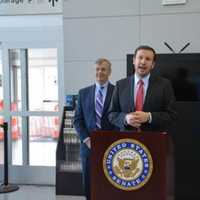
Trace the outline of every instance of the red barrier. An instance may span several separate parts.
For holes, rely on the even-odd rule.
[[[15,116],[16,117],[12,117],[11,122],[11,127],[12,139],[15,140],[19,139],[20,137],[20,130],[18,122],[18,118]],[[17,111],[17,102],[16,104],[15,102],[11,104],[11,110],[13,111]],[[3,129],[0,129],[0,140],[3,140],[4,138],[4,134]],[[4,105],[3,100],[0,100],[0,111],[2,111],[4,107]],[[0,124],[3,124],[4,122],[4,120],[2,116],[0,116]]]

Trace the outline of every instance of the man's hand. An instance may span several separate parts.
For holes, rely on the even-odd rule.
[[[139,128],[143,122],[144,123],[145,123],[149,121],[150,113],[141,111],[135,111],[137,112],[128,113],[125,118],[126,121],[128,125],[133,126],[131,127]]]
[[[134,113],[134,112],[127,114],[125,118],[126,121],[128,125],[133,126],[131,127],[139,128],[141,125],[140,121],[137,119]]]
[[[137,123],[142,123],[140,124],[148,122],[150,118],[150,113],[141,111],[138,111],[134,112],[135,119],[139,122]]]

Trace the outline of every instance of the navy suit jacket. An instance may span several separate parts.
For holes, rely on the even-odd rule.
[[[144,104],[143,109],[144,112],[151,112],[152,118],[152,123],[145,123],[141,125],[141,130],[146,131],[167,131],[171,123],[176,120],[177,116],[175,109],[175,98],[173,90],[171,84],[167,79],[159,77],[154,77],[152,74],[150,77]],[[125,119],[126,114],[135,111],[134,100],[134,75],[129,77],[121,80],[117,82],[115,88],[111,102],[109,110],[109,119],[112,124],[120,128],[120,130],[135,130],[135,128],[130,126],[126,124]]]
[[[91,133],[96,130],[96,124],[95,103],[95,83],[94,85],[84,88],[79,91],[77,107],[76,107],[74,119],[74,125],[76,130],[79,135],[81,142],[81,148],[80,150],[81,156],[88,156],[90,152],[90,151],[86,145],[83,141],[85,139],[90,136]],[[115,126],[111,124],[108,119],[108,112],[109,106],[114,88],[114,85],[113,85],[109,83],[108,85],[107,92],[104,104],[101,123],[102,130],[113,130]]]

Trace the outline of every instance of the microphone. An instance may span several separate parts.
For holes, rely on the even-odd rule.
[[[187,48],[190,44],[189,42],[178,52],[180,53]]]
[[[170,51],[174,53],[175,53],[175,52],[171,46],[166,42],[164,42],[165,46],[167,46]]]

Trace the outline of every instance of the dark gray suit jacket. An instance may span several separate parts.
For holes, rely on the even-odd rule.
[[[85,139],[91,135],[92,131],[96,130],[96,125],[95,104],[95,83],[94,85],[84,88],[79,91],[77,107],[76,107],[74,119],[74,125],[76,130],[79,135],[81,142],[81,156],[85,156],[89,155],[89,150],[83,141]],[[109,122],[108,117],[108,110],[110,103],[114,87],[115,86],[109,83],[108,85],[106,97],[105,99],[103,111],[101,123],[102,130],[110,130],[114,129],[114,126]]]
[[[141,130],[146,131],[167,131],[170,125],[177,117],[175,109],[175,98],[173,90],[171,84],[167,79],[159,77],[154,77],[151,75],[150,77],[144,104],[143,109],[144,112],[151,112],[152,116],[152,123],[145,123],[141,126]],[[121,80],[117,82],[115,88],[111,102],[109,110],[109,119],[112,124],[120,128],[120,130],[134,130],[134,128],[130,126],[125,124],[125,118],[126,114],[135,111],[134,102],[134,75],[129,77]]]

